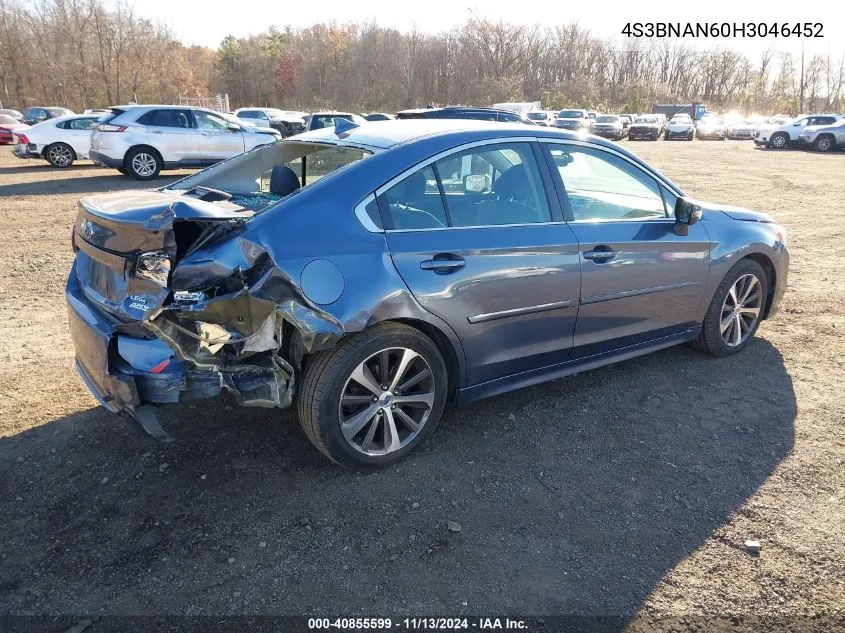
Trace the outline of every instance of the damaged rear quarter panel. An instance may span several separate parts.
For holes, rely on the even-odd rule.
[[[353,212],[357,199],[350,200],[349,191],[339,174],[332,187],[311,187],[255,218],[222,241],[193,253],[178,263],[172,274],[172,286],[178,290],[193,290],[224,286],[230,291],[202,305],[184,308],[166,307],[155,314],[149,325],[162,330],[156,334],[177,338],[159,325],[163,320],[185,317],[219,324],[246,337],[255,336],[265,325],[269,315],[274,314],[279,334],[276,343],[282,347],[282,322],[290,323],[295,340],[287,347],[288,358],[279,358],[298,370],[303,354],[332,348],[345,336],[351,335],[383,320],[396,319],[423,321],[439,329],[452,344],[458,364],[458,383],[463,384],[465,362],[461,346],[451,328],[419,305],[396,272],[383,233],[369,233],[359,223]],[[309,286],[302,287],[302,271],[317,258],[332,262],[343,276],[343,293],[330,304],[320,304],[309,298]],[[320,297],[319,289],[311,287],[311,297]]]

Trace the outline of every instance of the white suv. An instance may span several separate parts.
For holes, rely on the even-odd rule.
[[[832,125],[842,118],[840,115],[802,115],[780,126],[769,126],[761,127],[755,134],[754,141],[756,145],[777,149],[783,149],[791,146],[804,144],[801,135],[808,126],[825,126]]]
[[[133,105],[110,108],[112,115],[104,117],[92,130],[89,157],[95,162],[118,170],[139,180],[149,180],[156,177],[162,169],[176,169],[190,167],[204,167],[252,149],[281,139],[281,134],[275,130],[239,124],[234,118],[211,110],[181,106],[151,105],[138,106]]]

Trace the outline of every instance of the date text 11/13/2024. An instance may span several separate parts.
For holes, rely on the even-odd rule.
[[[307,624],[309,630],[387,630],[396,629],[419,630],[511,630],[528,630],[529,626],[524,620],[498,617],[479,617],[475,618],[459,617],[454,618],[434,617],[417,617],[397,619],[385,618],[354,618],[309,618]]]
[[[689,37],[694,38],[778,37],[783,38],[824,38],[824,28],[822,23],[800,22],[791,23],[739,22],[674,23],[670,22],[654,22],[640,23],[625,23],[621,31],[626,37],[671,38]]]

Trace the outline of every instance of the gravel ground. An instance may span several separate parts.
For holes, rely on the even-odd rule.
[[[738,358],[712,359],[683,346],[448,412],[436,435],[418,454],[386,472],[357,476],[331,465],[308,444],[291,412],[234,409],[219,401],[163,409],[162,420],[177,442],[157,445],[129,423],[98,408],[74,372],[62,291],[72,255],[68,239],[78,200],[83,194],[140,186],[127,178],[84,162],[64,171],[16,158],[0,147],[0,512],[0,631],[4,615],[275,615],[566,614],[623,616],[618,628],[647,631],[692,627],[718,615],[744,619],[760,614],[802,630],[838,630],[825,616],[843,617],[845,604],[845,400],[840,392],[845,376],[845,251],[836,247],[845,241],[845,156],[757,150],[750,142],[626,143],[696,197],[769,211],[789,229],[790,285],[779,315],[763,324],[757,339]],[[746,552],[746,539],[760,540],[759,556]],[[107,628],[102,619],[85,630],[96,633]]]

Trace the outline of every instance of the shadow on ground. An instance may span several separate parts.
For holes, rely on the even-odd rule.
[[[218,402],[167,408],[161,417],[178,441],[167,445],[153,443],[129,423],[98,409],[81,412],[0,440],[0,497],[5,545],[0,576],[0,614],[249,614],[338,615],[503,614],[632,616],[666,573],[698,548],[755,492],[792,448],[796,403],[791,381],[778,350],[761,338],[736,357],[715,360],[681,347],[448,412],[436,434],[419,453],[389,471],[359,476],[329,464],[307,443],[291,412],[231,409]],[[459,522],[461,532],[447,531],[446,521]],[[104,621],[86,633],[109,630]]]

